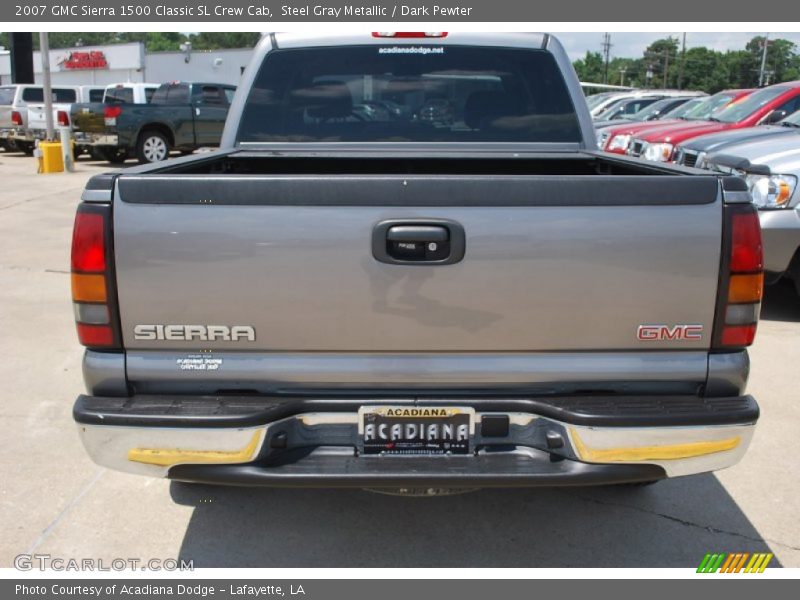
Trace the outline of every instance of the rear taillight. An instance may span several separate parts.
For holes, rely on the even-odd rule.
[[[763,265],[763,253],[760,224],[757,211],[752,204],[731,204],[725,206],[722,269],[718,294],[717,312],[714,333],[714,348],[727,350],[746,347],[752,344],[756,330],[764,284]]]
[[[371,36],[381,38],[443,38],[447,36],[447,32],[373,32]]]
[[[111,256],[110,206],[106,205],[80,204],[74,223],[71,258],[71,279],[74,314],[80,343],[92,349],[108,350],[118,348],[120,344],[116,296]]]
[[[21,126],[23,125],[22,118],[20,112],[16,111],[12,111],[11,116],[11,120],[13,125],[16,126]]]
[[[57,121],[59,126],[68,127],[70,124],[69,115],[66,111],[60,110],[57,113]]]
[[[114,105],[110,106],[104,106],[104,117],[105,125],[110,126],[116,126],[116,118],[120,115],[122,111],[122,107]]]

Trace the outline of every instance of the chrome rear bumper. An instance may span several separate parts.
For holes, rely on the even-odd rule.
[[[758,406],[750,396],[714,399],[675,397],[654,398],[580,397],[540,399],[505,398],[426,400],[310,398],[137,396],[124,399],[80,396],[73,411],[85,447],[95,462],[120,471],[198,482],[245,485],[341,487],[403,487],[407,486],[488,487],[601,484],[640,481],[717,470],[738,463],[748,446],[758,417]],[[365,404],[389,404],[473,406],[477,419],[472,455],[464,456],[359,456],[358,407]],[[508,416],[508,430],[502,434],[483,435],[482,420],[488,414]]]
[[[119,141],[118,135],[80,132],[74,132],[73,136],[76,143],[87,146],[117,146]]]

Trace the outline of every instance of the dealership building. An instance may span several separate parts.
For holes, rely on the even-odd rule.
[[[188,46],[183,50],[174,52],[159,52],[147,53],[142,42],[56,49],[50,49],[50,70],[53,84],[70,85],[102,85],[127,82],[143,82],[158,83],[177,80],[214,82],[237,85],[252,53],[251,48],[207,51],[197,51]],[[11,84],[11,69],[8,50],[0,50],[0,84]],[[33,58],[36,83],[41,82],[42,65],[40,52],[36,51]]]

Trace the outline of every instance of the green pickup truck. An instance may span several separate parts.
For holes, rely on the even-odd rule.
[[[93,154],[105,157],[111,162],[123,162],[133,154],[142,163],[151,163],[166,160],[173,149],[187,154],[198,148],[219,146],[224,125],[236,86],[214,83],[169,82],[161,85],[154,94],[149,104],[77,104],[72,106],[71,117],[76,141],[94,150]]]

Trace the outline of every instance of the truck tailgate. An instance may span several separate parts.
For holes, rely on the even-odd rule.
[[[123,342],[129,351],[195,349],[243,351],[399,353],[617,351],[664,349],[698,350],[710,347],[721,245],[721,205],[717,180],[712,177],[649,176],[425,175],[217,175],[213,176],[124,174],[117,179],[114,210],[114,239]],[[465,236],[465,257],[455,264],[388,265],[374,258],[371,246],[375,226],[383,220],[446,220],[462,225]],[[155,339],[133,335],[136,325],[252,326],[255,339],[206,339],[203,328]],[[702,325],[701,339],[639,340],[640,325]]]
[[[85,103],[83,104],[74,104],[71,109],[70,118],[74,131],[86,133],[103,133],[106,129],[104,114],[105,104],[99,103]]]
[[[43,130],[47,128],[46,118],[46,109],[44,104],[28,104],[28,128],[35,130]],[[57,116],[59,111],[65,111],[69,113],[70,109],[70,104],[60,103],[54,103],[52,106],[54,127],[58,127],[58,123]]]

